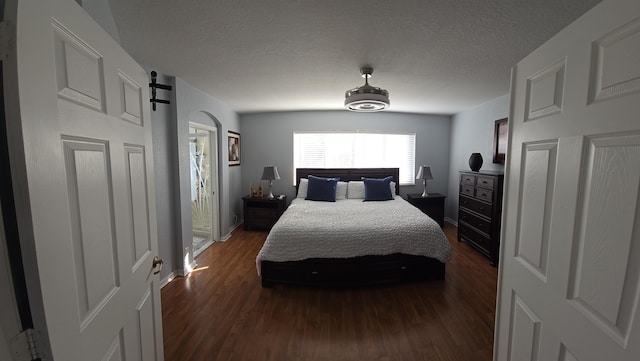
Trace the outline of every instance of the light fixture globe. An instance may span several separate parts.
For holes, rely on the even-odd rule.
[[[387,90],[372,86],[368,84],[368,78],[372,76],[373,69],[369,67],[363,67],[361,70],[361,74],[365,79],[365,83],[363,86],[348,90],[345,93],[345,101],[344,103],[348,110],[359,112],[372,112],[381,111],[389,107],[390,103],[389,98],[389,94]]]

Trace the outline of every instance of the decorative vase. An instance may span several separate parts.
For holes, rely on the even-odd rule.
[[[469,159],[469,165],[472,171],[476,172],[479,171],[482,166],[483,162],[483,159],[481,153],[472,153]]]

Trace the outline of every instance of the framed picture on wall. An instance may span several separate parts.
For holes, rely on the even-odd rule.
[[[241,149],[240,144],[240,134],[232,131],[228,131],[228,160],[229,166],[233,166],[240,165],[241,159],[241,152],[240,154]]]
[[[493,163],[505,164],[506,154],[507,150],[508,132],[508,118],[504,118],[495,121],[494,128],[494,135],[493,158]]]

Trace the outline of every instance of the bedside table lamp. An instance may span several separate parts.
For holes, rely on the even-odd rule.
[[[421,179],[423,180],[424,190],[421,196],[423,197],[427,197],[428,196],[427,189],[427,180],[429,179],[433,179],[433,177],[430,168],[425,165],[421,165],[419,169],[417,176],[416,174],[416,179]]]
[[[262,180],[268,180],[269,182],[269,193],[268,198],[270,199],[274,199],[274,195],[272,193],[272,184],[273,180],[277,180],[281,178],[280,177],[276,167],[274,166],[267,166],[263,168],[263,173],[261,179]]]

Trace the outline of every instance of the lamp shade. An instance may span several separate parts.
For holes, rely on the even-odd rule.
[[[421,165],[423,166],[420,166],[419,170],[416,176],[416,179],[422,179],[426,180],[429,179],[433,179],[433,177],[430,168],[425,165]]]
[[[281,179],[278,172],[277,167],[273,166],[267,166],[263,168],[263,173],[261,179],[262,180],[269,180],[269,181]]]

